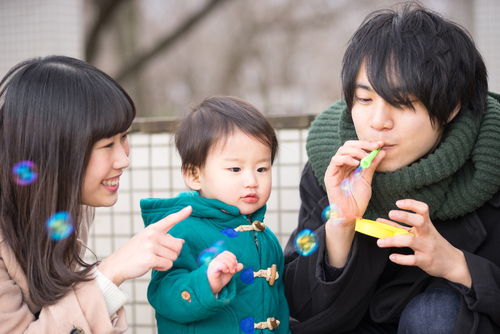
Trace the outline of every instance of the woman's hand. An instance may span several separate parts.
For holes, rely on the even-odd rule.
[[[98,265],[98,270],[107,277],[115,284],[119,286],[126,280],[140,277],[152,269],[163,271],[170,269],[180,253],[184,240],[173,237],[167,233],[174,225],[185,219],[191,214],[192,208],[189,206],[176,213],[172,214],[157,222],[150,225],[136,235],[125,244]]]
[[[408,247],[414,250],[414,255],[390,254],[390,260],[400,265],[415,266],[419,267],[432,276],[445,278],[449,281],[461,284],[469,288],[471,287],[471,276],[463,252],[450,244],[445,238],[441,236],[432,223],[429,216],[429,210],[427,204],[411,199],[397,201],[398,208],[414,212],[415,213],[397,210],[389,211],[389,217],[395,221],[404,223],[413,227],[409,228],[404,227],[384,219],[377,219],[379,221],[405,229],[412,233],[415,236],[406,235],[391,237],[377,240],[379,247]]]
[[[207,274],[208,279],[213,295],[217,294],[231,279],[233,275],[243,269],[243,264],[238,263],[236,256],[232,253],[228,251],[224,251],[213,259],[208,265]]]

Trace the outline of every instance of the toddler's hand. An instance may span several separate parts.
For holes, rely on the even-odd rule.
[[[239,263],[238,262],[235,255],[228,251],[224,251],[213,259],[208,265],[207,274],[208,279],[213,295],[217,294],[231,279],[233,275],[243,269],[243,264]]]

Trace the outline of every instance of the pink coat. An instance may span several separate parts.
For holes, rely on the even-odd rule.
[[[26,277],[19,265],[12,251],[3,241],[3,237],[0,231],[0,334],[43,333],[69,334],[76,327],[82,329],[85,334],[122,333],[126,330],[126,323],[125,312],[123,307],[114,315],[109,318],[104,298],[95,280],[77,284],[60,300],[56,304],[42,308],[37,321],[34,316],[40,309],[35,307],[30,299]],[[86,242],[91,219],[88,223],[83,225],[82,239]]]

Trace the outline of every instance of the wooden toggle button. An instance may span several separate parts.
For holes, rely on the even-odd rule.
[[[274,263],[271,267],[271,277],[269,281],[269,285],[272,286],[274,283],[276,278],[276,274],[277,268],[275,264]]]

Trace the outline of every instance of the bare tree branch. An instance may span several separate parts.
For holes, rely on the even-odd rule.
[[[172,47],[179,38],[188,32],[198,23],[204,18],[215,8],[220,4],[228,0],[211,0],[198,12],[194,14],[173,32],[161,41],[151,50],[141,55],[139,55],[130,63],[124,66],[117,75],[115,75],[116,80],[120,82],[133,73],[137,71],[154,57]]]
[[[106,24],[110,22],[110,18],[119,6],[123,3],[130,0],[103,0],[99,1],[94,1],[99,7],[99,15],[97,19],[90,30],[87,36],[85,47],[85,58],[87,62],[92,63],[96,55],[99,37],[101,31]]]

